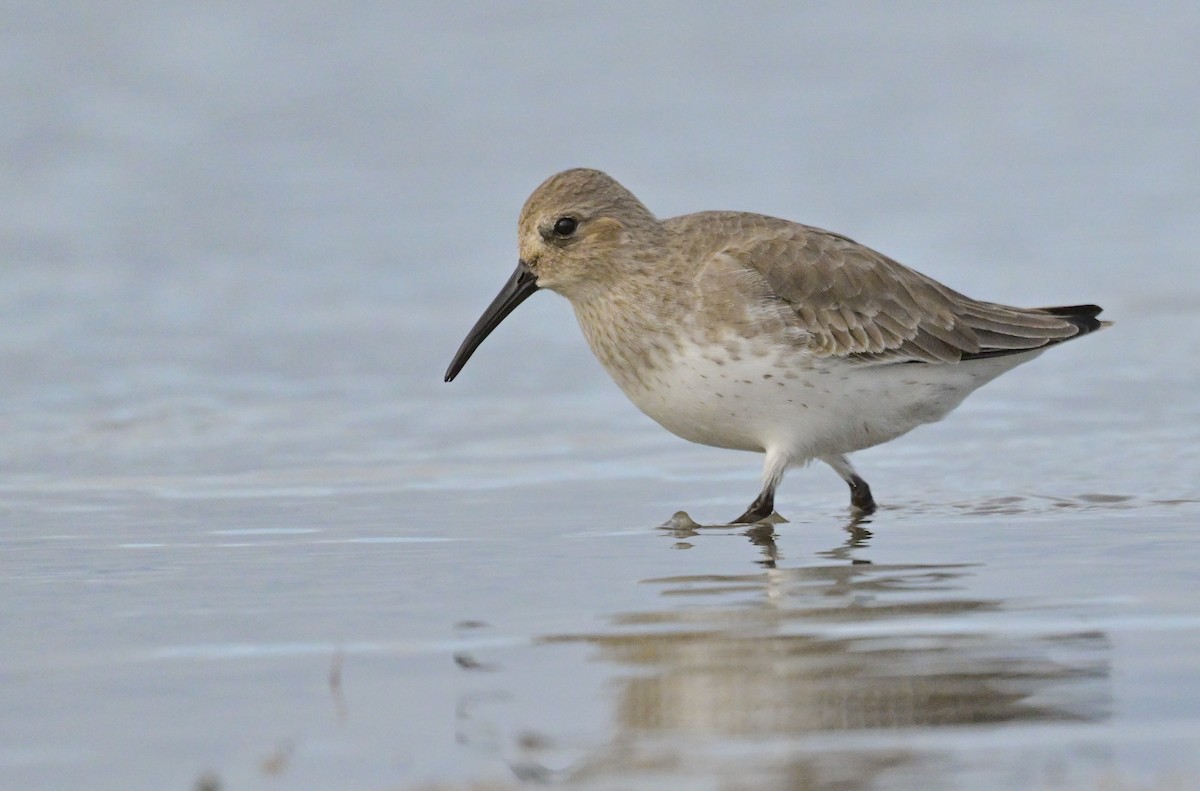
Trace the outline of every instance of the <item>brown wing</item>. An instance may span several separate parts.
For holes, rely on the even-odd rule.
[[[953,362],[1032,350],[1065,340],[1103,326],[1094,316],[1101,311],[1097,306],[1026,309],[973,300],[846,237],[806,226],[761,217],[764,227],[749,229],[743,215],[740,225],[747,242],[727,247],[721,252],[763,278],[770,291],[793,308],[801,329],[808,333],[812,350],[819,356],[847,356],[869,361]]]

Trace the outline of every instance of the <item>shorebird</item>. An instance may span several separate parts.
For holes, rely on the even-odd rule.
[[[694,443],[765,453],[762,491],[734,524],[759,522],[773,513],[776,490],[788,468],[819,460],[831,466],[849,486],[852,509],[866,515],[877,508],[869,486],[848,461],[847,454],[893,440],[918,426],[942,419],[978,387],[1059,343],[1105,327],[1098,305],[1022,308],[974,300],[843,235],[781,219],[745,212],[709,211],[660,220],[616,180],[596,169],[570,169],[548,178],[527,199],[519,217],[519,261],[516,270],[467,335],[444,376],[451,382],[479,345],[513,309],[540,288],[557,292],[569,299],[588,344],[610,376],[640,410],[671,432]]]

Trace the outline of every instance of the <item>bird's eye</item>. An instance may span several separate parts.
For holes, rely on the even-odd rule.
[[[555,234],[561,237],[569,237],[574,234],[577,228],[577,221],[569,217],[559,217],[554,224],[554,230]]]

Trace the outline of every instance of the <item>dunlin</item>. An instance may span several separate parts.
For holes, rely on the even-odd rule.
[[[1106,326],[1094,304],[1030,309],[976,301],[837,233],[753,213],[713,211],[659,220],[628,190],[600,170],[572,169],[548,178],[526,201],[519,218],[519,262],[514,273],[466,337],[445,374],[452,381],[480,343],[515,307],[540,288],[556,291],[570,300],[591,350],[625,394],[641,411],[678,436],[700,444],[765,453],[762,491],[735,523],[757,522],[773,514],[775,492],[787,469],[816,459],[828,464],[849,484],[852,508],[869,514],[876,506],[869,487],[849,463],[846,454],[892,440],[920,425],[942,419],[975,389],[1052,346]]]

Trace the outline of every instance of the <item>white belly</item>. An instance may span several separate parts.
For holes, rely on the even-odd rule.
[[[870,365],[834,359],[816,360],[805,354],[776,347],[757,347],[750,341],[740,340],[713,346],[686,345],[662,364],[632,381],[614,376],[629,398],[647,415],[679,437],[698,443],[733,449],[764,451],[771,448],[781,451],[797,463],[816,457],[852,452],[893,439],[920,425],[941,419],[959,404],[970,392],[1008,369],[1035,356],[1037,352],[965,363],[940,365],[899,363]]]

